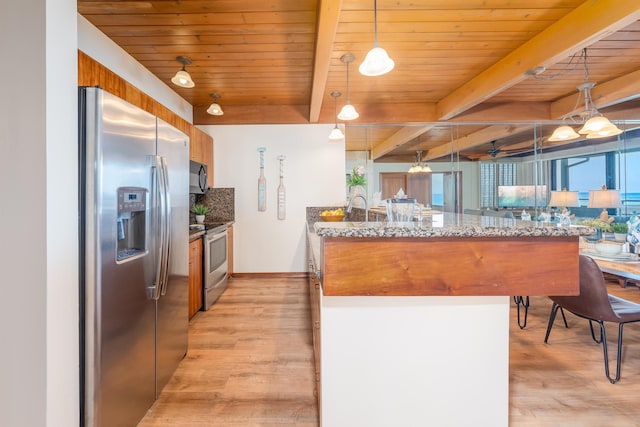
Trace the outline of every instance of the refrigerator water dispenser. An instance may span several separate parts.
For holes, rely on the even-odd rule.
[[[146,245],[146,222],[147,206],[146,199],[147,189],[138,187],[122,187],[117,190],[118,195],[117,236],[117,261],[122,261],[145,254],[147,250]]]

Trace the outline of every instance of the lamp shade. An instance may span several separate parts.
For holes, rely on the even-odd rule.
[[[329,136],[329,141],[332,142],[339,142],[343,140],[344,140],[345,136],[344,135],[337,125],[336,125],[331,132]]]
[[[220,116],[224,114],[224,113],[219,104],[215,102],[208,107],[207,112],[208,114],[213,115]]]
[[[622,133],[623,131],[616,126],[612,123],[608,126],[607,126],[598,131],[590,132],[592,133],[587,134],[586,138],[589,139],[604,138],[614,136]]]
[[[395,65],[394,61],[390,58],[385,49],[376,46],[369,51],[366,56],[364,61],[359,65],[359,72],[366,76],[379,76],[388,73],[393,69]]]
[[[583,126],[577,133],[584,134],[590,134],[595,132],[599,132],[603,130],[608,128],[615,127],[615,125],[609,121],[606,117],[602,116],[596,116],[592,117],[585,122]]]
[[[571,127],[567,125],[562,125],[555,129],[553,133],[549,138],[548,141],[565,141],[573,139],[580,137],[580,135]]]
[[[358,119],[359,115],[353,105],[349,104],[345,104],[341,110],[337,117],[341,120],[345,120],[345,121]]]
[[[592,208],[616,208],[622,206],[620,194],[619,190],[610,190],[605,188],[600,190],[590,190],[589,195],[587,207]]]
[[[195,86],[195,84],[191,78],[190,74],[184,69],[179,71],[173,76],[171,80],[174,84],[178,86],[187,88],[191,88]]]
[[[428,173],[432,172],[432,170],[428,165],[424,164],[413,164],[408,171],[408,173]]]
[[[575,207],[579,206],[579,199],[577,191],[552,191],[548,205],[550,206],[563,207]]]

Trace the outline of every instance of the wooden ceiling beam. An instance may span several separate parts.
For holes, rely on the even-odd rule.
[[[548,67],[624,27],[631,24],[640,18],[640,1],[600,0],[588,0],[561,19],[480,74],[466,83],[439,102],[437,108],[439,120],[447,120],[452,118],[527,78],[523,73],[534,66],[543,66]]]
[[[476,106],[448,121],[454,123],[458,122],[467,123],[472,122],[476,123],[517,122],[521,123],[523,122],[538,123],[544,121],[548,121],[550,116],[550,102],[516,102],[494,103],[487,102]]]
[[[423,160],[427,161],[439,158],[448,155],[452,152],[458,152],[478,146],[490,141],[499,139],[532,129],[530,125],[506,125],[501,125],[489,126],[478,131],[460,138],[454,140],[450,143],[443,144],[428,150],[427,155],[423,156]]]
[[[342,0],[320,0],[318,6],[318,19],[316,33],[316,46],[314,56],[313,76],[310,103],[309,122],[314,123],[318,122],[327,82],[334,41],[338,25],[342,3]]]
[[[407,126],[402,128],[390,137],[374,146],[371,151],[371,158],[375,160],[416,138],[432,129],[435,125],[428,125],[426,126]]]

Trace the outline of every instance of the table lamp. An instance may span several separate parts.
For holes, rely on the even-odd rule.
[[[603,208],[599,218],[601,221],[608,222],[613,221],[613,218],[609,218],[606,208],[617,208],[622,206],[620,194],[619,190],[608,190],[605,184],[600,190],[590,190],[587,207],[590,208]]]
[[[550,199],[548,205],[553,206],[560,208],[575,207],[579,206],[579,200],[577,191],[569,191],[565,188],[561,191],[551,191]]]

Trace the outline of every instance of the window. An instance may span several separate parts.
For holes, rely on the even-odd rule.
[[[567,175],[567,182],[561,186],[557,186],[558,189],[565,188],[572,191],[578,191],[580,203],[583,207],[587,205],[589,190],[598,189],[607,184],[606,159],[606,154],[594,155],[596,156],[568,158],[562,167],[566,167]]]
[[[589,190],[598,189],[605,185],[610,189],[620,189],[623,207],[618,213],[624,215],[640,212],[640,167],[640,151],[636,149],[635,151],[618,152],[614,151],[587,156],[579,156],[553,160],[551,183],[554,189],[566,188],[572,191],[578,191],[581,207],[587,206]],[[616,213],[610,210],[610,214]]]
[[[483,207],[493,208],[498,206],[498,199],[497,188],[501,185],[516,185],[517,163],[502,163],[492,162],[490,163],[482,163],[480,166],[480,206]]]

